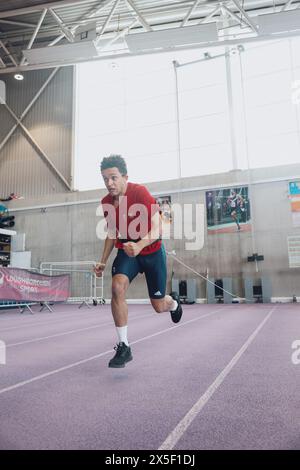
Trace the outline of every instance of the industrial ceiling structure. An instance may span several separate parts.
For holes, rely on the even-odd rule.
[[[159,51],[193,47],[206,47],[221,44],[239,44],[246,41],[250,41],[284,37],[300,33],[300,0],[106,0],[62,0],[58,1],[36,0],[0,0],[0,74],[4,73],[67,65],[89,60],[149,53]]]

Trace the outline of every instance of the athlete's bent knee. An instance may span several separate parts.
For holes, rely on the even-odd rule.
[[[112,286],[112,293],[113,297],[124,297],[126,292],[127,286],[127,285],[125,282],[113,281]]]

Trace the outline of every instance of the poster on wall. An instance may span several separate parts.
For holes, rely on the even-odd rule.
[[[167,225],[172,223],[172,215],[171,200],[171,196],[161,196],[156,198],[156,200],[159,205],[163,224],[167,224]]]
[[[171,231],[172,217],[171,196],[169,195],[167,196],[162,196],[156,197],[156,200],[160,208],[161,222],[161,234],[163,239],[169,239],[170,237]]]
[[[291,181],[293,182],[289,182],[289,195],[291,207],[292,217],[292,222],[293,226],[300,226],[300,181]]]
[[[223,188],[206,192],[206,205],[207,227],[209,234],[239,232],[251,231],[251,222],[250,203],[248,195],[248,186],[243,186],[241,187]]]

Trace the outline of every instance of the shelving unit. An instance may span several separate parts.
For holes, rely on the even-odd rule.
[[[11,257],[11,246],[12,236],[16,234],[16,232],[11,230],[1,229],[0,230],[0,266],[2,267],[6,267],[10,265]]]

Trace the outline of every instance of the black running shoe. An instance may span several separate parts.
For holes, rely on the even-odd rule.
[[[177,292],[171,292],[170,295],[173,299],[177,301],[178,305],[175,311],[170,311],[172,321],[177,324],[180,320],[182,316],[183,310],[182,312],[182,307],[180,302],[180,298]]]
[[[108,367],[115,368],[121,368],[125,367],[125,364],[133,359],[131,352],[131,348],[121,341],[120,343],[113,348],[117,351],[116,352],[115,356],[109,361],[109,363]]]

